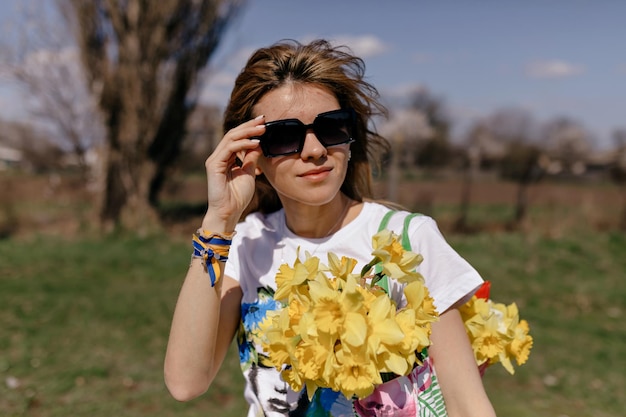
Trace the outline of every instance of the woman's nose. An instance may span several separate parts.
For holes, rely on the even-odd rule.
[[[318,159],[327,156],[327,150],[325,146],[319,141],[313,130],[309,130],[306,134],[301,156],[302,159]]]

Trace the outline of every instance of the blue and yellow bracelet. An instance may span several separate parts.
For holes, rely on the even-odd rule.
[[[229,249],[232,242],[232,238],[236,233],[226,234],[209,232],[199,228],[193,235],[192,240],[193,250],[192,258],[198,258],[202,259],[205,270],[209,275],[212,288],[218,283],[221,276],[221,272],[219,262],[228,260]]]

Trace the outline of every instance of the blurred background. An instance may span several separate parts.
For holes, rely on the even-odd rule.
[[[626,3],[573,0],[510,2],[342,1],[164,0],[152,3],[136,0],[6,0],[0,3],[0,344],[0,416],[154,416],[245,415],[235,345],[214,387],[206,395],[183,405],[170,398],[162,381],[162,363],[172,310],[189,260],[189,239],[206,209],[205,160],[222,136],[221,117],[236,75],[254,49],[288,38],[305,42],[320,37],[350,48],[366,62],[368,80],[377,87],[390,115],[376,120],[376,127],[393,145],[376,172],[375,195],[434,217],[451,244],[493,284],[491,297],[506,304],[516,302],[536,341],[529,360],[513,376],[494,366],[483,378],[499,416],[622,416],[626,405],[626,326],[622,320],[626,303],[626,119],[626,55],[624,51]]]

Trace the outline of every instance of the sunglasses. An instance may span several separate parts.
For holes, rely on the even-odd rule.
[[[317,138],[324,147],[334,146],[353,142],[352,135],[354,129],[356,116],[353,109],[341,109],[322,113],[316,116],[312,124],[306,125],[297,119],[287,119],[272,121],[265,124],[265,133],[259,137],[261,149],[266,157],[274,157],[298,153],[302,151],[308,129],[312,129]]]

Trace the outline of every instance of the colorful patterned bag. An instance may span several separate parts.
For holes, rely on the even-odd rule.
[[[444,400],[430,356],[424,360],[423,365],[415,367],[409,375],[395,378],[378,386],[370,396],[354,402],[355,415],[362,417],[441,417],[447,416]]]

